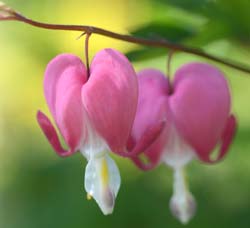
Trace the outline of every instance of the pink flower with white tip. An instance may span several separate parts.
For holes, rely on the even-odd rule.
[[[138,167],[144,170],[151,169],[160,163],[164,163],[173,168],[174,174],[174,178],[173,195],[170,201],[170,207],[173,214],[176,217],[183,223],[187,223],[194,214],[196,206],[195,199],[189,191],[184,179],[184,174],[183,167],[193,159],[198,159],[204,162],[212,163],[223,158],[227,151],[235,133],[236,125],[235,117],[230,112],[230,93],[228,85],[222,73],[217,69],[211,65],[200,63],[191,63],[183,66],[175,72],[174,80],[171,84],[160,71],[152,69],[146,69],[138,73],[139,89],[139,93],[137,113],[133,127],[132,134],[135,140],[140,138],[148,124],[152,125],[160,120],[165,121],[165,127],[155,142],[144,151],[144,155],[147,159],[146,163],[139,156],[135,156],[133,160]],[[214,161],[210,157],[217,144],[220,145],[218,156]]]
[[[89,197],[93,197],[105,215],[112,213],[115,201],[121,182],[118,168],[115,163],[108,154],[109,149],[110,150],[122,156],[133,156],[145,148],[141,146],[148,146],[153,139],[157,137],[163,125],[157,125],[152,128],[149,127],[136,145],[130,146],[131,151],[128,151],[126,145],[130,145],[133,140],[130,134],[136,111],[138,98],[138,92],[137,77],[132,66],[124,55],[112,49],[104,49],[95,56],[90,67],[90,74],[88,79],[86,67],[78,57],[70,54],[62,54],[53,59],[48,65],[45,73],[44,84],[44,93],[51,113],[60,132],[69,148],[68,150],[63,149],[58,138],[56,131],[50,121],[42,112],[38,111],[37,118],[39,123],[44,133],[56,152],[61,156],[69,156],[79,151],[85,156],[88,162],[85,172],[85,188]]]

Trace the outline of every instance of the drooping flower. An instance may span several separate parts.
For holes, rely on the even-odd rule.
[[[137,112],[132,132],[133,137],[138,141],[148,124],[153,125],[161,120],[166,122],[164,128],[156,141],[143,152],[148,161],[143,160],[139,155],[134,157],[133,160],[138,167],[144,170],[151,169],[161,163],[166,164],[172,168],[174,172],[174,178],[173,195],[170,201],[170,207],[173,214],[176,217],[183,223],[187,223],[194,214],[196,207],[195,199],[189,191],[184,178],[184,166],[189,163],[192,159],[198,159],[204,162],[210,163],[221,160],[225,155],[233,138],[236,127],[236,121],[234,116],[230,112],[231,101],[229,88],[223,74],[217,69],[211,65],[200,63],[189,63],[178,69],[175,75],[173,83],[170,83],[160,71],[152,69],[146,69],[138,73],[139,89],[139,94]],[[214,161],[209,157],[217,145],[220,145],[218,156]]]
[[[104,49],[95,56],[90,67],[90,75],[87,79],[87,71],[85,66],[79,58],[70,54],[62,54],[54,58],[48,65],[45,73],[44,84],[44,92],[47,103],[53,118],[69,149],[65,150],[61,145],[55,129],[49,119],[42,112],[38,111],[37,118],[39,123],[44,133],[56,152],[61,156],[69,156],[79,151],[87,158],[88,162],[85,172],[85,188],[89,197],[93,197],[105,215],[112,213],[116,196],[120,186],[120,176],[119,171],[115,163],[107,153],[110,150],[124,156],[131,156],[125,147],[131,138],[130,134],[136,111],[138,94],[137,78],[133,68],[124,55],[112,49]],[[140,145],[131,152],[132,154],[141,149]],[[145,144],[147,137],[141,144]]]

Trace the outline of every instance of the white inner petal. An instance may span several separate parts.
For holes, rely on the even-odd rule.
[[[194,216],[196,209],[196,202],[194,198],[190,192],[186,183],[184,174],[183,167],[193,159],[196,155],[194,149],[186,143],[178,133],[175,127],[172,125],[171,134],[169,140],[165,148],[164,147],[164,152],[162,157],[162,161],[173,168],[174,173],[173,194],[170,201],[170,207],[172,214],[184,224],[185,224]]]
[[[174,169],[174,177],[173,194],[170,201],[170,207],[172,214],[184,224],[187,224],[189,220],[193,217],[196,211],[196,202],[193,196],[190,192],[186,183],[185,180],[184,172],[182,168],[176,168],[178,169]]]
[[[88,161],[85,171],[85,179],[84,184],[87,192],[87,196],[89,199],[93,197],[99,206],[102,211],[105,215],[112,213],[114,208],[115,200],[119,190],[121,181],[119,170],[114,161],[110,157],[107,152],[109,148],[106,142],[98,134],[91,125],[90,121],[88,121],[87,115],[85,112],[85,121],[87,132],[86,131],[87,140],[83,140],[83,144],[80,148],[81,153],[85,156]]]
[[[82,154],[86,157],[87,161],[91,159],[91,157],[95,157],[102,156],[105,152],[109,150],[109,148],[107,144],[103,138],[99,136],[99,135],[93,127],[92,127],[88,117],[87,113],[84,113],[85,117],[84,116],[86,131],[83,137],[87,139],[82,140],[82,145],[80,146],[80,150]]]
[[[106,154],[98,157],[91,157],[86,167],[85,174],[85,188],[89,196],[93,197],[95,199],[102,211],[105,215],[112,214],[115,202],[116,195],[117,196],[121,181],[119,171],[114,161]]]
[[[175,127],[172,127],[171,132],[171,134],[168,142],[164,150],[162,161],[173,168],[183,167],[184,166],[189,162],[196,156],[194,151],[192,147],[187,144],[181,137],[178,133]]]

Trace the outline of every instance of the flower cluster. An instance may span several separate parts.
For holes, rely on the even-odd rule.
[[[173,84],[160,71],[153,69],[146,69],[136,74],[131,64],[124,55],[113,49],[105,49],[96,54],[90,66],[89,73],[85,66],[79,58],[70,54],[62,54],[53,59],[48,65],[45,73],[44,84],[44,94],[51,113],[60,132],[68,146],[67,150],[62,147],[55,129],[49,119],[42,112],[38,111],[37,118],[44,133],[58,155],[65,157],[80,151],[88,161],[85,171],[85,188],[89,197],[93,197],[105,215],[112,213],[115,201],[121,182],[119,171],[114,161],[109,155],[108,150],[123,157],[129,157],[141,170],[150,170],[163,162],[174,169],[174,192],[170,202],[172,213],[185,224],[193,215],[195,210],[195,199],[188,190],[183,177],[183,167],[194,158],[209,163],[220,160],[226,153],[234,135],[236,124],[234,116],[230,114],[230,92],[226,81],[222,73],[211,65],[200,63],[190,63],[183,66],[175,73]],[[217,144],[220,144],[219,154],[216,160],[211,160],[210,155]],[[147,162],[142,159],[142,155],[147,158]]]

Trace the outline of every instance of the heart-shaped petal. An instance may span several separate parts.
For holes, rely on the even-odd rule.
[[[49,108],[56,122],[56,123],[66,142],[72,151],[76,151],[79,147],[82,139],[86,138],[86,131],[83,118],[84,116],[84,111],[82,102],[81,97],[81,91],[83,84],[87,81],[86,73],[86,69],[84,65],[78,57],[68,54],[62,54],[53,59],[48,65],[45,74],[44,85],[44,89],[45,97],[47,101]]]
[[[90,77],[87,83],[82,87],[82,100],[91,122],[97,131],[106,141],[113,152],[126,151],[126,144],[128,140],[134,119],[136,111],[137,104],[138,88],[136,75],[132,66],[125,56],[118,52],[112,49],[104,49],[95,56],[91,65],[90,72]]]
[[[167,142],[169,130],[169,125],[170,121],[167,113],[169,112],[168,107],[168,101],[169,85],[167,80],[163,74],[160,71],[152,69],[146,69],[138,73],[139,93],[137,111],[132,131],[132,135],[135,141],[135,142],[139,142],[142,136],[146,134],[150,129],[156,129],[160,127],[160,123],[165,123],[164,128],[155,141],[144,150],[144,154],[149,162],[147,163],[143,162],[140,158],[140,156],[136,156],[132,158],[136,165],[143,169],[150,169],[157,165],[160,160],[163,150]]]
[[[170,99],[170,106],[176,128],[177,128],[178,132],[184,139],[187,143],[193,147],[200,158],[207,158],[221,138],[229,116],[230,110],[230,95],[228,86],[223,74],[216,68],[210,65],[201,63],[191,63],[183,66],[176,72],[173,87],[173,93]]]

